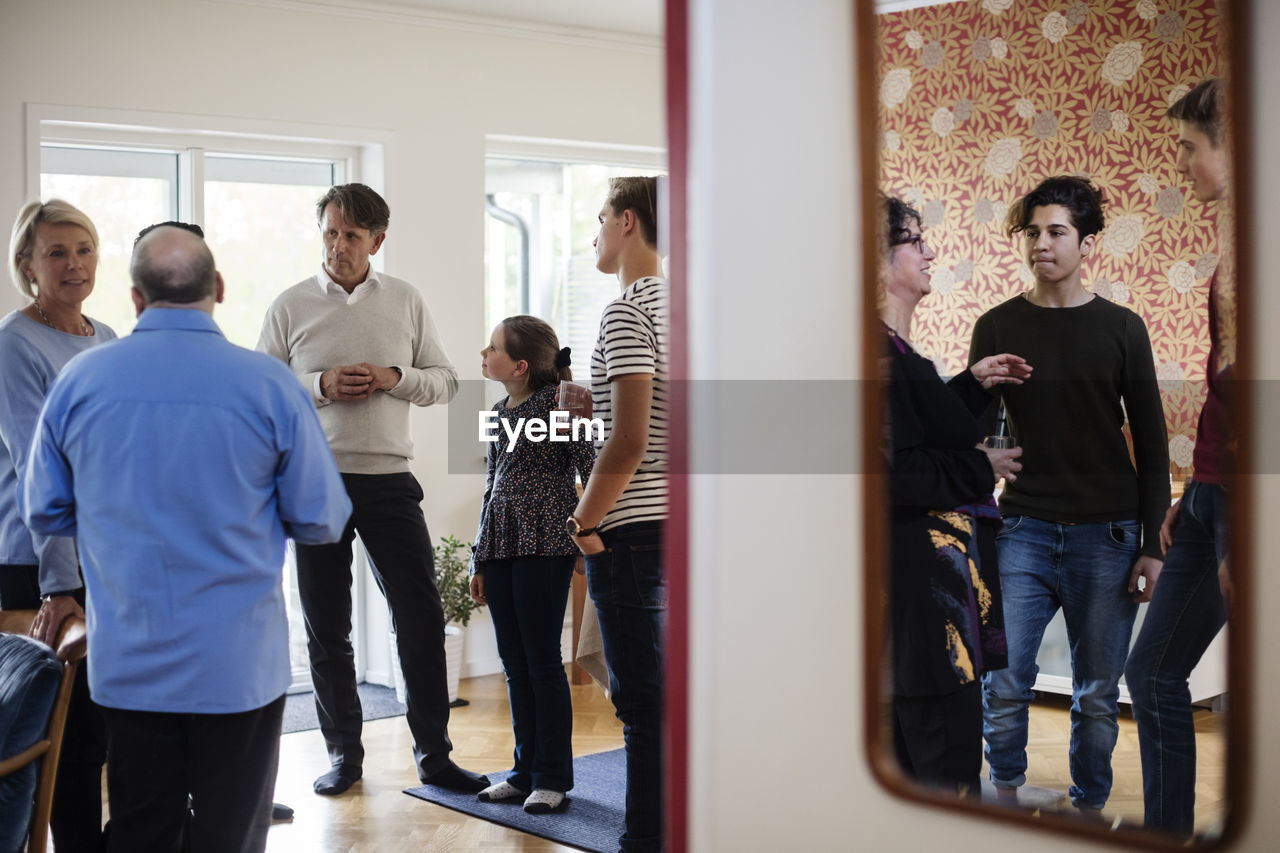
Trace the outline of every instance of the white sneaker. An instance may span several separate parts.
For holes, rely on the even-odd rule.
[[[518,798],[525,798],[529,794],[504,780],[488,787],[479,792],[477,796],[481,802],[495,802]]]
[[[524,811],[533,814],[541,814],[548,813],[557,809],[563,804],[565,797],[564,793],[547,789],[534,789],[524,801]]]

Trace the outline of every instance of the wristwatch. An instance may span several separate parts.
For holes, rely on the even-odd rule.
[[[566,521],[566,530],[572,536],[580,538],[592,535],[596,532],[596,527],[584,528],[575,517],[571,516]]]

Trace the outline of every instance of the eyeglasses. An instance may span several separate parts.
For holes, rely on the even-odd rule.
[[[923,234],[914,234],[905,238],[893,240],[889,243],[890,247],[903,245],[914,244],[922,254],[928,251],[928,248],[924,241]]]

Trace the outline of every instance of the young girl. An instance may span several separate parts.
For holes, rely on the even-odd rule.
[[[488,802],[521,798],[528,813],[545,813],[559,808],[573,783],[571,740],[572,710],[569,687],[561,656],[561,634],[570,583],[578,551],[564,524],[576,505],[575,468],[585,484],[590,474],[596,452],[585,433],[579,441],[530,441],[522,429],[509,453],[505,429],[498,430],[500,440],[489,445],[486,486],[474,555],[471,596],[489,607],[506,676],[515,738],[514,774],[478,793],[479,800]],[[550,422],[560,379],[571,379],[569,348],[560,349],[554,329],[530,315],[506,318],[493,331],[489,345],[482,352],[482,375],[503,383],[508,396],[492,408],[514,430],[520,418]]]

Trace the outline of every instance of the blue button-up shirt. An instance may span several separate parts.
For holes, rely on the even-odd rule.
[[[97,702],[112,708],[181,713],[235,713],[259,708],[281,696],[291,682],[282,571],[286,535],[306,544],[333,542],[341,535],[352,508],[310,399],[287,368],[275,359],[229,344],[209,315],[197,309],[147,309],[130,337],[74,357],[51,388],[35,432],[19,499],[25,522],[35,532],[77,536],[86,588],[91,692]]]

